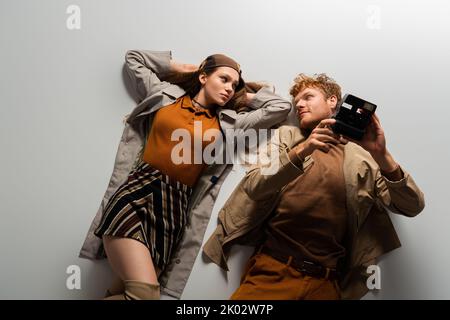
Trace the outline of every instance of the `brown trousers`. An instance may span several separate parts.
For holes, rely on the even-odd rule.
[[[230,298],[232,300],[340,300],[340,292],[337,281],[315,278],[303,274],[286,263],[281,262],[264,253],[258,253],[249,260],[241,280],[241,285],[233,294]]]

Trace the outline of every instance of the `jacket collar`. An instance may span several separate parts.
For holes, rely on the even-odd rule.
[[[179,99],[181,99],[181,108],[191,110],[189,111],[203,113],[209,118],[213,118],[215,116],[215,112],[213,108],[195,108],[197,107],[193,106],[192,101],[189,95],[186,95]]]

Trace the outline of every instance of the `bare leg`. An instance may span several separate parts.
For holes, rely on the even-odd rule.
[[[157,275],[148,248],[141,243],[133,239],[105,236],[104,235],[103,240],[104,247],[110,264],[114,272],[123,280],[134,280],[154,284],[158,284]]]
[[[115,289],[120,290],[121,284],[124,285],[124,291],[119,294],[109,296],[107,300],[126,299],[159,299],[159,286],[157,274],[155,270],[151,256],[147,247],[141,243],[133,239],[116,237],[104,236],[103,241],[104,247],[110,264],[113,270],[119,277],[120,282],[116,282]]]

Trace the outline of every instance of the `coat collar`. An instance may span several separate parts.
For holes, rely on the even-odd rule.
[[[195,107],[192,103],[192,101],[189,95],[186,95],[181,98],[180,97],[181,108],[190,110],[192,112],[196,112],[203,113],[209,118],[213,118],[215,115],[215,110],[212,108],[199,108]]]

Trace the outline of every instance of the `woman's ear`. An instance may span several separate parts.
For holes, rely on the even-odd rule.
[[[199,80],[202,86],[206,83],[207,77],[206,73],[205,72],[201,72],[199,75]]]

